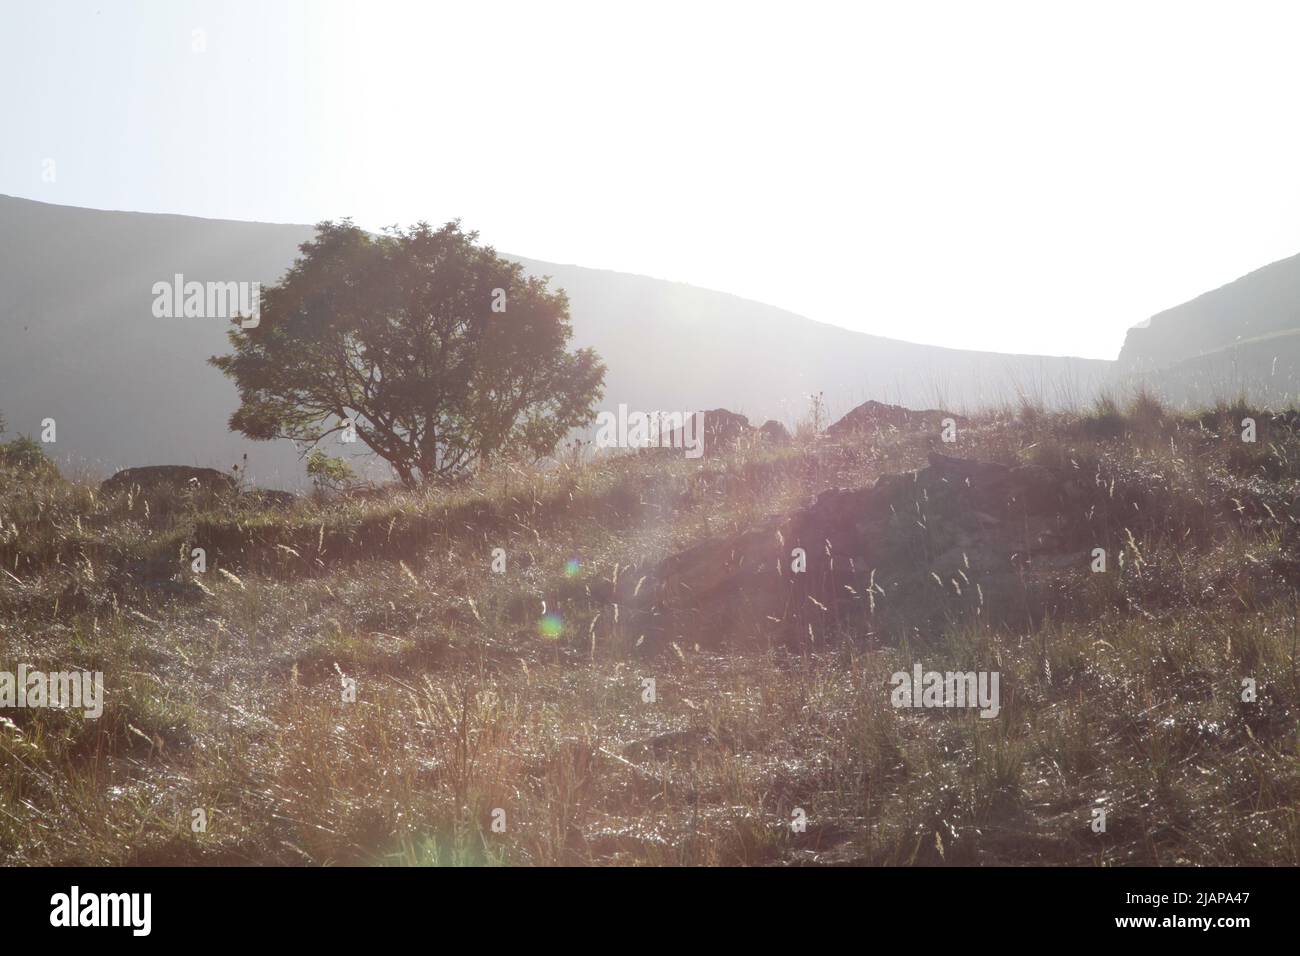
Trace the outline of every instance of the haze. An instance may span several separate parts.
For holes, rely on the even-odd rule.
[[[367,227],[459,217],[502,250],[539,259],[640,273],[727,291],[855,330],[959,348],[1115,358],[1129,325],[1300,248],[1300,129],[1294,121],[1300,62],[1294,54],[1300,8],[1284,4],[947,4],[676,4],[220,2],[59,3],[7,2],[0,37],[0,192],[58,204],[292,223],[348,216]]]

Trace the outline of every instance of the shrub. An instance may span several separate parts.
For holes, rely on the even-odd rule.
[[[1163,402],[1146,387],[1142,386],[1136,392],[1129,406],[1128,420],[1136,431],[1149,432],[1157,430],[1166,422],[1167,414]]]
[[[350,465],[344,459],[327,456],[321,449],[315,448],[308,454],[306,461],[306,471],[318,493],[340,490],[349,486],[355,481],[355,475]]]
[[[0,445],[0,463],[7,467],[41,472],[54,470],[54,465],[46,455],[40,443],[27,436],[20,436]]]
[[[1125,418],[1111,394],[1103,393],[1095,401],[1091,412],[1084,415],[1080,421],[1084,433],[1095,438],[1119,438],[1126,430]]]

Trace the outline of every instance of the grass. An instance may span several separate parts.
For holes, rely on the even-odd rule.
[[[302,501],[286,511],[238,497],[104,495],[43,468],[0,465],[0,666],[103,670],[107,705],[98,722],[63,710],[0,710],[0,861],[8,864],[745,865],[774,864],[1300,864],[1300,778],[1297,596],[1286,575],[1290,501],[1300,476],[1300,437],[1262,411],[1256,444],[1240,442],[1241,407],[1178,415],[1142,395],[1075,414],[1049,412],[1033,400],[963,428],[957,455],[1058,468],[1095,492],[1069,527],[1103,528],[1119,544],[1113,574],[1068,571],[1069,614],[1017,633],[968,616],[930,627],[926,608],[902,608],[829,646],[790,646],[763,636],[725,649],[690,631],[647,641],[635,615],[610,603],[615,578],[643,575],[660,557],[805,505],[815,493],[921,467],[938,436],[900,431],[834,444],[805,428],[792,447],[746,446],[718,460],[642,454],[542,468],[502,467],[455,488]],[[932,670],[998,670],[1003,710],[991,721],[965,711],[892,708],[889,675],[919,661]],[[192,548],[207,550],[207,572],[191,572]],[[490,570],[496,547],[506,550],[506,571]],[[1093,810],[1106,810],[1106,832],[1092,831]],[[1254,680],[1258,699],[1242,701],[1242,680]]]

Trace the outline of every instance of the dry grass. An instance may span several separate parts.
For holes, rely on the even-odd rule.
[[[1271,568],[1290,526],[1287,513],[1218,521],[1208,502],[1254,487],[1290,500],[1297,479],[1300,441],[1278,425],[1245,450],[1230,425],[1242,409],[1175,417],[1146,396],[1125,409],[1111,401],[1082,416],[1059,416],[1027,402],[1018,413],[981,419],[963,434],[958,454],[1002,461],[1036,461],[1148,490],[1112,519],[1127,543],[1123,568],[1105,577],[1078,571],[1070,620],[1047,621],[1035,633],[1007,633],[967,619],[930,633],[899,626],[827,647],[754,646],[712,651],[706,634],[649,643],[607,599],[608,583],[679,549],[805,504],[813,493],[920,466],[935,436],[888,432],[839,446],[807,436],[790,449],[745,448],[718,462],[643,454],[547,469],[502,468],[455,489],[303,503],[285,512],[242,500],[109,498],[48,473],[0,467],[0,670],[29,666],[104,671],[108,704],[98,722],[62,711],[4,710],[0,724],[0,861],[12,864],[249,863],[314,864],[1171,864],[1300,864],[1296,593]],[[894,710],[888,675],[919,660],[929,668],[999,670],[1003,708],[991,721],[968,712]],[[207,574],[189,573],[194,546],[208,550]],[[1241,702],[1241,678],[1257,681],[1259,701]],[[1107,809],[1106,833],[1090,830],[1093,807]],[[492,548],[507,553],[506,573],[491,572]],[[207,812],[206,833],[191,830],[194,809]],[[789,826],[797,809],[809,821],[801,833]],[[344,701],[344,681],[356,681],[356,701]]]

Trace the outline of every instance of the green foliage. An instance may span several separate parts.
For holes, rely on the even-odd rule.
[[[46,455],[40,443],[29,437],[20,435],[6,443],[0,444],[0,463],[8,467],[33,471],[53,469],[53,465]]]
[[[263,291],[260,325],[244,330],[237,321],[229,336],[235,352],[209,360],[237,384],[242,404],[230,419],[230,428],[256,440],[288,438],[313,444],[355,422],[357,438],[390,464],[404,484],[455,477],[509,448],[547,456],[569,430],[589,423],[602,389],[604,365],[592,350],[566,351],[571,332],[566,294],[548,289],[546,279],[526,277],[520,265],[503,259],[453,222],[435,230],[426,223],[374,236],[346,221],[320,223],[315,239],[301,246],[301,256],[279,285]]]
[[[318,491],[334,490],[347,486],[355,480],[355,475],[350,465],[344,459],[327,456],[320,448],[314,448],[308,455],[306,461],[306,471]]]

